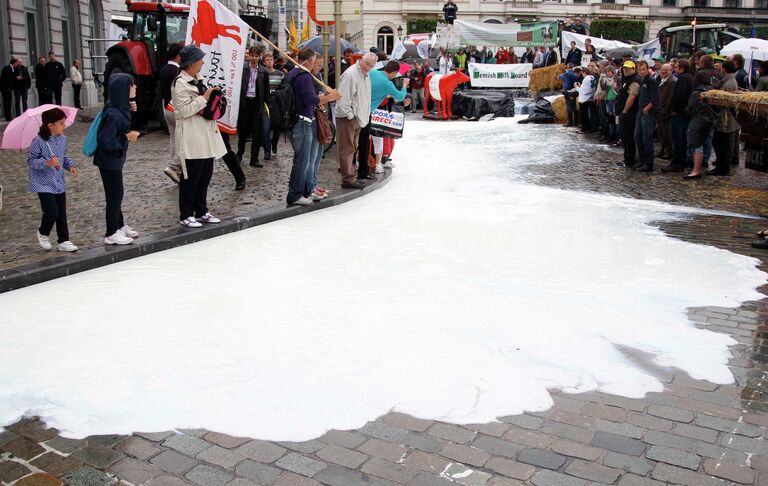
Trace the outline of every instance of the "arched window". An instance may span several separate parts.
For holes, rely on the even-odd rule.
[[[394,38],[395,40],[394,32],[392,28],[388,26],[384,26],[379,28],[377,32],[377,48],[384,52],[388,55],[392,52],[394,45]]]
[[[89,19],[90,37],[91,39],[104,38],[103,33],[104,25],[100,7],[95,0],[89,0]]]
[[[483,23],[497,24],[501,24],[503,23],[499,20],[495,19],[486,19],[488,20],[484,20]]]

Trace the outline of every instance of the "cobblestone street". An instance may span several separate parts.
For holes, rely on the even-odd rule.
[[[352,431],[333,430],[313,440],[299,443],[273,442],[234,437],[202,429],[96,436],[78,440],[65,438],[39,418],[24,418],[0,433],[0,484],[97,486],[114,484],[164,486],[190,485],[207,486],[353,486],[358,485],[463,486],[584,486],[588,485],[655,486],[666,484],[701,486],[742,484],[768,486],[768,301],[764,299],[735,308],[703,307],[689,309],[689,318],[696,326],[727,334],[735,340],[729,365],[737,382],[726,386],[693,379],[675,369],[657,367],[647,355],[632,349],[623,350],[627,358],[664,383],[664,391],[633,399],[597,392],[570,394],[552,391],[555,406],[544,412],[501,417],[498,422],[460,426],[391,412]],[[738,168],[732,176],[685,182],[678,175],[658,172],[646,175],[614,167],[621,153],[561,127],[528,125],[531,131],[557,131],[552,139],[584,137],[563,152],[552,146],[552,164],[517,168],[527,182],[571,190],[601,192],[759,216],[768,215],[768,175]],[[153,132],[132,148],[126,170],[126,215],[128,222],[147,234],[176,226],[176,190],[163,174],[166,135]],[[26,193],[26,166],[21,154],[0,151],[0,182],[6,187],[5,206],[0,215],[0,269],[46,257],[33,243],[38,214],[37,199]],[[288,145],[281,143],[279,158],[262,169],[245,168],[250,184],[243,193],[233,192],[233,180],[221,163],[216,165],[211,197],[214,214],[229,218],[249,209],[282,204],[290,162]],[[768,253],[750,248],[756,230],[768,228],[765,220],[734,215],[695,215],[659,225],[668,235],[690,242],[711,245],[760,259],[767,271]],[[69,182],[71,231],[78,246],[98,245],[102,235],[102,194],[97,172],[73,143],[69,148],[82,169],[79,182]],[[323,163],[321,183],[332,189],[339,188],[335,162]],[[79,124],[68,131],[71,140],[81,139],[85,125]],[[500,151],[500,162],[510,154]]]

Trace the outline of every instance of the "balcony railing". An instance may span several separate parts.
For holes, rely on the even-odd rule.
[[[683,14],[688,17],[696,17],[723,18],[723,17],[732,18],[765,19],[768,19],[768,8],[742,8],[720,7],[710,7],[688,6],[682,8]]]

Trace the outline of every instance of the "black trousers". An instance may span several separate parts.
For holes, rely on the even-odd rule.
[[[61,106],[62,104],[62,87],[61,85],[59,86],[50,88],[50,90],[55,100],[55,104]]]
[[[207,201],[207,192],[213,173],[213,158],[208,158],[204,159],[185,159],[188,178],[182,178],[179,185],[179,197],[180,221],[192,216],[197,217],[202,217],[208,212]]]
[[[99,168],[104,188],[106,203],[105,217],[107,229],[105,235],[107,237],[111,236],[125,225],[121,206],[124,194],[123,177],[122,170],[107,170]]]
[[[19,116],[28,109],[28,92],[26,88],[14,90],[15,106],[15,112],[16,116]]]
[[[80,109],[82,108],[81,103],[80,96],[82,85],[80,84],[76,84],[72,84],[73,89],[74,105],[76,108]]]
[[[358,179],[365,179],[370,174],[369,161],[369,155],[370,133],[371,127],[370,123],[361,129],[358,141]]]
[[[634,132],[635,132],[636,118],[636,112],[630,112],[627,114],[622,114],[620,117],[620,133],[624,151],[624,163],[630,166],[635,164],[636,158],[636,146]]]
[[[13,117],[12,112],[12,100],[13,102],[12,90],[8,89],[2,89],[1,91],[2,95],[2,99],[4,116],[6,121],[11,121]]]
[[[38,94],[38,98],[39,102],[38,105],[42,105],[50,103],[49,95],[48,90],[44,87],[37,86],[36,89]]]
[[[738,132],[725,132],[715,131],[713,137],[713,148],[715,152],[717,160],[716,166],[714,172],[718,174],[730,174],[731,160],[738,144],[737,140]]]
[[[581,126],[582,131],[588,131],[592,129],[592,112],[594,109],[594,101],[586,101],[588,102],[581,103],[579,108],[580,112],[581,123],[582,127]]]
[[[238,119],[238,148],[237,155],[242,156],[245,152],[246,141],[249,136],[251,139],[251,161],[258,161],[259,146],[263,145],[263,133],[261,125],[261,111],[257,99],[246,99],[241,101],[241,106]]]
[[[55,194],[51,193],[38,193],[38,195],[43,213],[41,223],[38,230],[41,235],[49,236],[55,223],[58,240],[58,244],[69,240],[69,235],[66,211],[66,193]]]

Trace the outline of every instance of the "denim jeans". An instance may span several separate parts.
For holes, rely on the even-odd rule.
[[[288,204],[292,204],[301,197],[309,197],[313,188],[309,188],[308,171],[312,161],[313,147],[317,145],[315,134],[313,130],[313,124],[300,118],[291,130],[291,142],[294,152],[293,162],[289,182],[289,188],[287,198]]]
[[[271,156],[271,147],[270,124],[269,116],[264,109],[262,112],[261,119],[262,137],[263,141],[262,145],[264,149],[264,158],[268,160]]]
[[[312,127],[315,138],[315,142],[310,155],[310,163],[308,167],[307,178],[310,189],[310,194],[317,186],[317,179],[319,171],[320,163],[323,157],[324,148],[317,140],[317,120],[313,120]]]
[[[685,164],[687,156],[687,151],[688,129],[689,121],[686,115],[677,114],[672,117],[671,122],[671,129],[673,153],[672,164],[674,166],[683,167]]]
[[[704,144],[704,158],[703,163],[706,168],[713,151],[713,145],[714,129],[711,129],[707,138]],[[687,151],[686,166],[693,167],[693,149],[688,147]]]
[[[605,101],[605,109],[606,121],[608,125],[608,135],[610,140],[618,140],[620,136],[618,124],[616,122],[616,118],[615,101]]]
[[[640,161],[647,167],[653,167],[654,163],[654,152],[653,135],[656,122],[656,116],[647,114],[640,110],[637,115],[635,129],[635,140]]]

